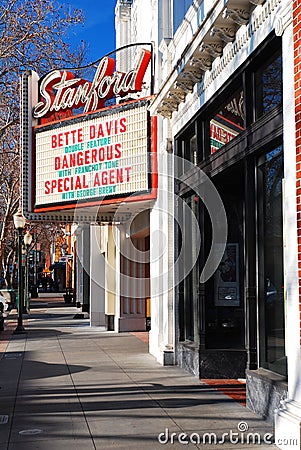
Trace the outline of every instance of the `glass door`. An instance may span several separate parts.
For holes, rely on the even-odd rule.
[[[258,222],[259,226],[258,239],[258,257],[259,314],[260,366],[286,376],[285,337],[284,304],[284,281],[283,258],[283,211],[282,202],[283,158],[283,150],[280,146],[258,158]]]

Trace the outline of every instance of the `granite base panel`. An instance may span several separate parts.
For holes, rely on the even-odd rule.
[[[146,318],[144,317],[132,317],[134,318],[128,317],[122,317],[118,319],[119,323],[119,332],[124,332],[133,331],[138,332],[143,331],[141,332],[146,331]]]
[[[230,351],[222,350],[220,351],[211,351],[201,352],[200,357],[200,378],[215,379],[230,379],[245,378],[246,364],[246,351]]]
[[[263,369],[256,370],[258,371],[246,370],[246,403],[247,407],[257,414],[263,417],[270,422],[273,422],[274,418],[274,411],[280,406],[280,402],[286,399],[288,394],[287,391],[287,384],[283,377]]]
[[[195,345],[191,344],[183,344],[179,343],[177,347],[177,365],[179,366],[193,375],[199,378],[199,347]]]

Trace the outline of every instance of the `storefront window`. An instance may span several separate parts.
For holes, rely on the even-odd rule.
[[[286,375],[285,340],[284,314],[283,241],[282,189],[283,169],[283,156],[282,147],[278,147],[263,156],[259,161],[258,181],[259,197],[259,240],[258,244],[259,260],[260,313],[261,333],[261,366],[281,374]]]
[[[186,165],[184,159],[189,161],[196,166],[200,161],[200,159],[197,144],[197,137],[195,133],[189,134],[182,140],[178,140],[177,149],[177,153],[179,157],[176,162],[177,166],[176,167],[176,177],[180,177],[183,173],[191,168],[190,164]]]
[[[213,154],[233,139],[244,130],[244,101],[243,92],[240,88],[231,96],[227,100],[219,109],[215,114],[210,121],[210,153]]]
[[[194,341],[198,340],[197,322],[198,318],[199,273],[199,267],[196,262],[198,259],[199,243],[195,240],[198,240],[198,207],[199,199],[195,194],[185,199],[183,203],[181,230],[182,239],[181,244],[181,251],[184,255],[184,264],[181,265],[183,269],[191,268],[181,284],[180,289],[180,318],[181,340]]]
[[[229,177],[228,186],[221,185],[222,192],[220,192],[227,215],[228,227],[228,241],[225,248],[224,254],[216,271],[211,280],[208,281],[206,287],[206,349],[240,349],[244,348],[244,312],[243,289],[243,201],[242,176],[236,178],[236,174],[229,172]]]
[[[196,135],[194,135],[190,138],[189,143],[189,160],[195,165],[197,165],[198,161],[197,154],[197,142]]]
[[[282,103],[282,58],[281,53],[278,52],[264,64],[260,68],[255,75],[255,81],[256,85],[255,89],[256,93],[256,118],[260,117]]]

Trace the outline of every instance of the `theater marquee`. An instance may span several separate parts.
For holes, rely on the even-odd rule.
[[[68,204],[83,200],[94,200],[103,196],[108,200],[135,193],[146,192],[149,188],[149,180],[150,168],[148,164],[149,142],[149,134],[147,102],[138,106],[136,102],[117,109],[116,113],[112,107],[109,114],[82,118],[72,120],[71,123],[61,124],[59,128],[41,126],[35,130],[35,190],[36,194],[35,205],[36,210],[47,207],[51,209],[53,205],[58,205]]]
[[[156,194],[156,163],[155,159],[156,141],[156,119],[149,116],[148,107],[147,84],[144,79],[149,79],[149,90],[152,79],[147,73],[151,58],[151,51],[143,47],[138,50],[135,45],[137,57],[133,68],[126,73],[117,70],[118,58],[114,59],[110,55],[103,58],[90,69],[91,76],[89,81],[85,78],[76,77],[70,70],[55,70],[45,75],[40,81],[34,72],[27,72],[23,78],[22,133],[23,143],[23,209],[28,218],[39,220],[46,217],[56,220],[70,220],[75,209],[85,207],[85,215],[90,206],[97,206],[101,214],[107,214],[108,207],[124,203],[143,202],[154,199]],[[129,52],[129,46],[125,49]]]

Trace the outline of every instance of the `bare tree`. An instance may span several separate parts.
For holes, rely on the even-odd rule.
[[[68,42],[68,33],[72,32],[73,26],[80,26],[84,20],[82,11],[59,3],[59,1],[45,0],[2,0],[0,7],[0,220],[0,276],[8,274],[8,267],[14,263],[16,244],[12,221],[13,214],[17,211],[20,198],[20,169],[21,165],[20,156],[20,80],[23,70],[32,69],[42,74],[56,67],[78,67],[82,61],[85,49],[81,42],[78,48],[72,50]]]

